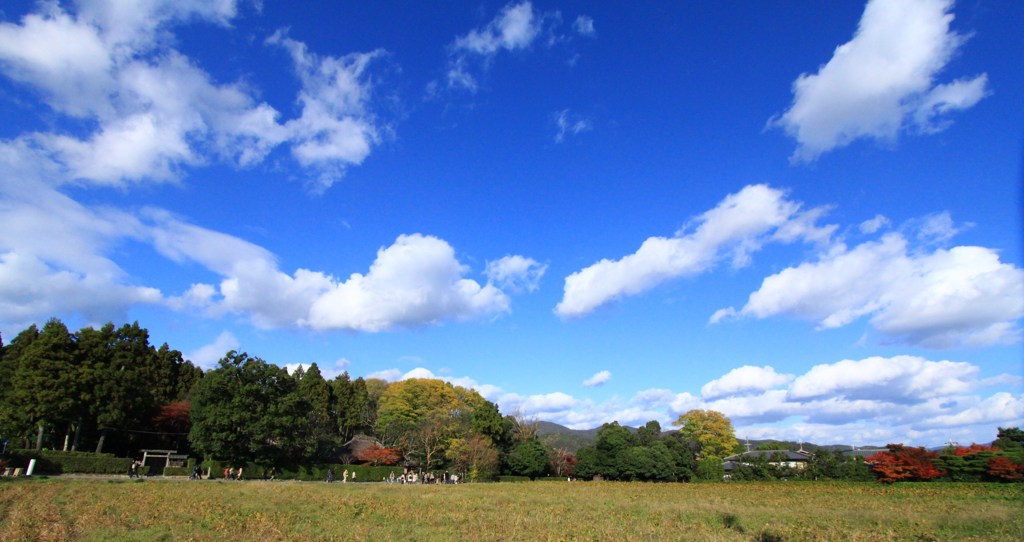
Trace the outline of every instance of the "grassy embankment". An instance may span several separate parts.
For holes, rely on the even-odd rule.
[[[193,541],[277,540],[461,540],[1024,540],[1024,485],[926,483],[905,485],[806,483],[656,484],[602,483],[520,483],[425,486],[275,482],[146,482],[51,479],[0,482],[0,540]]]

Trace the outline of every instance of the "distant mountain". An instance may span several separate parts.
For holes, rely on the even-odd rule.
[[[599,428],[584,430],[574,430],[558,424],[550,422],[540,421],[538,424],[538,429],[537,433],[540,440],[546,445],[552,448],[563,449],[572,453],[576,453],[581,448],[593,444],[596,440],[597,435]]]
[[[539,421],[537,435],[543,443],[552,448],[560,448],[575,454],[582,447],[592,445],[596,440],[599,428],[583,430],[572,429],[552,422]],[[802,446],[803,451],[812,452],[821,449],[832,451],[837,450],[846,451],[851,450],[853,446],[841,444],[819,445],[807,442],[750,439],[749,443],[752,450],[763,444],[772,444],[774,449],[798,451]],[[856,448],[884,448],[884,446],[859,446]],[[744,446],[748,443],[747,439],[738,439],[739,443]],[[630,430],[635,432],[636,428],[626,426]],[[663,435],[671,431],[663,431]]]

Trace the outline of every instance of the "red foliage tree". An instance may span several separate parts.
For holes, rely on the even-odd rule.
[[[549,453],[549,457],[550,465],[556,476],[563,477],[569,477],[574,476],[577,459],[575,455],[563,449],[559,448],[554,450]]]
[[[898,481],[924,481],[940,477],[945,473],[934,465],[940,456],[936,453],[927,451],[924,447],[906,447],[901,444],[890,444],[886,446],[889,451],[879,453],[867,458],[880,482],[891,483]]]
[[[990,446],[975,444],[973,444],[968,447],[956,447],[953,451],[954,455],[961,456],[965,456],[983,452],[994,452],[999,451]]]
[[[188,400],[182,400],[163,405],[158,408],[152,419],[154,426],[160,431],[170,433],[188,433],[190,426],[190,413],[191,405]]]
[[[376,444],[360,451],[355,454],[356,458],[360,461],[367,462],[374,466],[385,465],[395,465],[401,458],[401,454],[398,448],[386,448],[378,444]]]
[[[1024,464],[1018,464],[1013,462],[1010,458],[1003,456],[992,457],[988,462],[986,472],[990,477],[1000,481],[1011,482],[1018,482],[1024,480]]]

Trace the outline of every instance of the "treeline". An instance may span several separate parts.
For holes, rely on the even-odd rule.
[[[242,352],[228,352],[212,370],[202,371],[165,344],[158,348],[150,346],[148,332],[136,323],[117,328],[112,324],[71,333],[61,321],[52,319],[41,328],[29,326],[5,346],[0,340],[0,440],[7,441],[8,448],[109,452],[136,457],[143,448],[172,449],[230,465],[254,465],[280,469],[355,462],[382,465],[404,464],[423,469],[450,469],[472,479],[490,479],[501,474],[534,478],[552,472],[569,474],[567,454],[548,449],[538,440],[536,423],[500,413],[497,406],[474,391],[433,379],[413,379],[390,383],[376,379],[350,378],[347,372],[327,381],[315,364],[292,372]],[[358,434],[374,444],[357,448],[351,445]]]
[[[149,343],[148,331],[135,323],[117,328],[110,323],[98,329],[86,327],[73,334],[60,320],[52,319],[40,329],[33,325],[22,331],[7,345],[0,344],[0,433],[10,447],[76,450],[94,449],[98,453],[106,449],[122,455],[140,447],[165,448],[184,441],[187,427],[175,413],[175,402],[185,401],[203,372],[182,358],[182,353],[164,344],[157,349]]]
[[[996,440],[990,445],[950,446],[940,451],[930,451],[921,447],[909,447],[898,444],[887,445],[888,451],[876,454],[870,458],[877,479],[882,482],[944,480],[960,482],[1024,482],[1024,431],[1019,428],[999,428]]]
[[[538,422],[507,415],[475,391],[434,379],[410,379],[391,383],[377,379],[350,378],[347,372],[327,381],[315,364],[292,372],[242,352],[231,351],[205,373],[167,345],[152,347],[147,331],[135,323],[117,328],[113,324],[71,332],[56,318],[41,327],[29,326],[5,347],[0,340],[0,437],[11,448],[106,451],[135,458],[143,448],[173,449],[219,464],[317,473],[337,464],[396,465],[424,470],[448,470],[470,480],[489,480],[501,475],[535,478],[549,476],[635,481],[722,480],[725,475],[723,458],[743,451],[728,418],[716,411],[690,410],[675,421],[678,431],[664,432],[656,420],[634,431],[613,422],[599,428],[595,442],[573,453],[548,447],[538,437]],[[958,481],[1024,481],[1024,431],[1002,428],[994,445],[947,449],[940,453],[895,444],[868,459],[819,449],[797,467],[770,455],[730,462],[729,478],[733,480],[818,479],[893,481],[943,479]]]

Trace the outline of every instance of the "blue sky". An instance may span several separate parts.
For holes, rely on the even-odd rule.
[[[0,325],[5,338],[56,315],[71,327],[134,320],[205,368],[233,348],[281,365],[317,363],[325,373],[396,379],[430,375],[475,388],[504,410],[584,429],[612,420],[635,425],[657,418],[665,427],[690,408],[712,408],[730,415],[740,436],[852,443],[989,441],[999,426],[1024,425],[1021,319],[1024,315],[1021,209],[1023,5],[1017,2],[916,0],[853,2],[720,2],[649,5],[581,2],[115,2],[84,0],[73,3],[6,2],[0,12]]]

